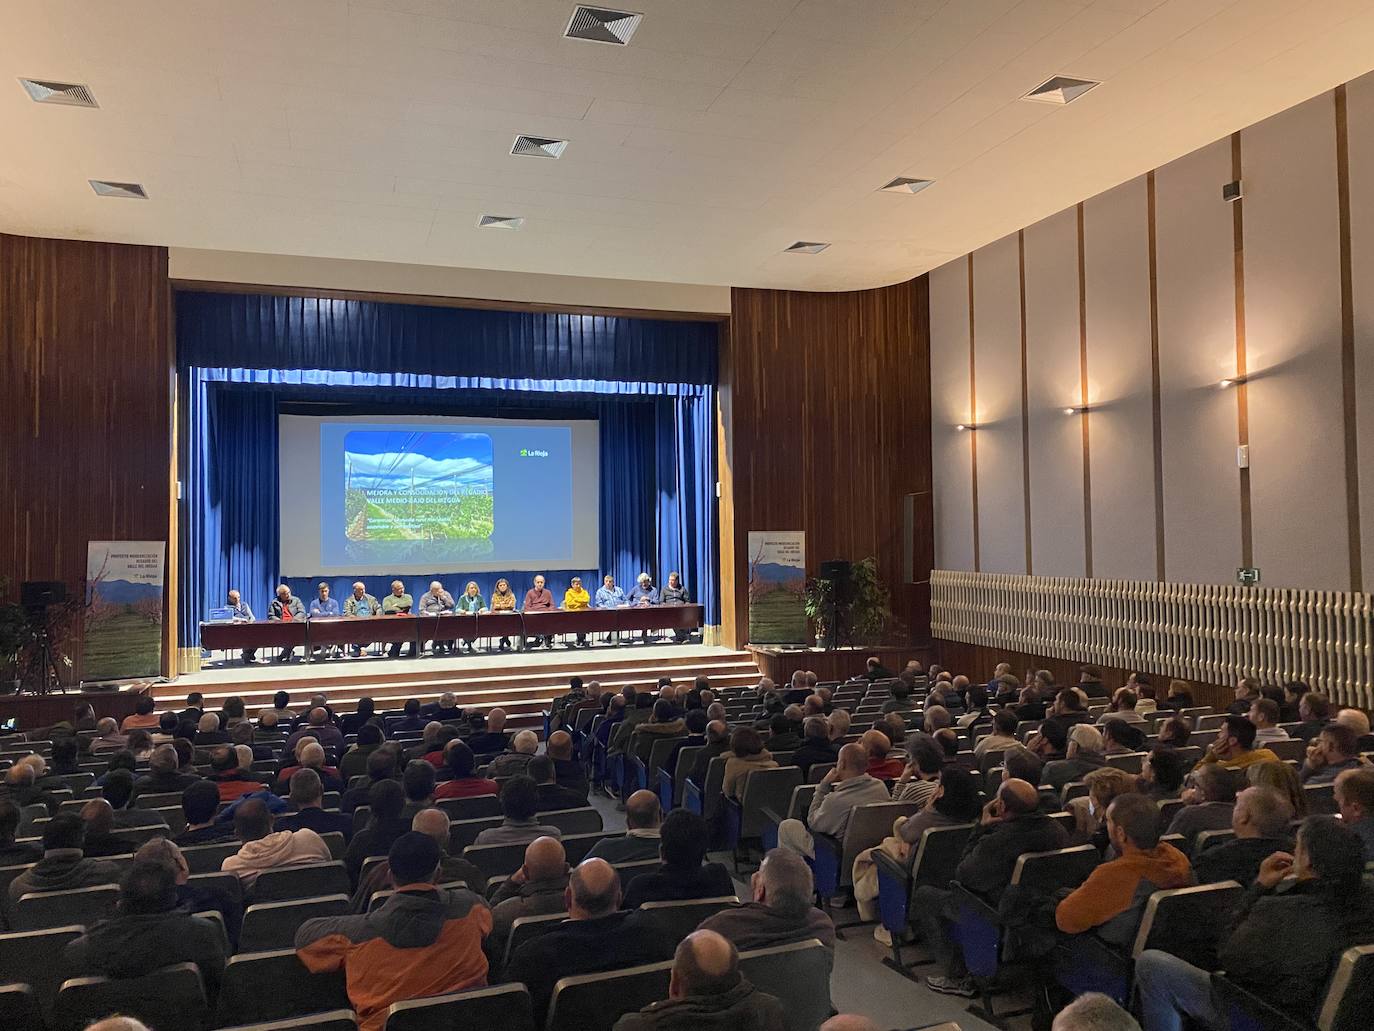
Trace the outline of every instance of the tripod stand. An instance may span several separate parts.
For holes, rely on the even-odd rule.
[[[66,693],[61,681],[52,647],[51,635],[46,611],[30,611],[33,635],[27,668],[20,684],[19,694],[27,690],[34,695],[46,695],[52,693],[54,689]]]

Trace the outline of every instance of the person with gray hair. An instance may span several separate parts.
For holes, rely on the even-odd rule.
[[[1052,1025],[1052,1031],[1141,1031],[1139,1023],[1124,1009],[1108,996],[1102,993],[1090,992],[1078,997],[1055,1016]]]
[[[1185,804],[1174,816],[1167,830],[1168,834],[1182,834],[1185,839],[1184,851],[1191,852],[1197,835],[1204,830],[1218,830],[1231,828],[1237,788],[1236,777],[1217,763],[1197,765],[1188,776],[1181,796]]]
[[[1289,825],[1294,817],[1293,806],[1284,794],[1274,787],[1252,786],[1238,793],[1232,816],[1233,840],[1201,850],[1192,858],[1192,866],[1199,883],[1206,884],[1232,879],[1247,887],[1253,884],[1263,861],[1276,852],[1292,852],[1294,844]]]
[[[127,735],[120,733],[118,725],[114,719],[107,717],[99,720],[95,727],[95,737],[91,739],[89,751],[92,755],[123,750],[127,747],[128,740]]]
[[[751,902],[721,910],[701,923],[700,928],[719,933],[742,951],[793,943],[814,938],[833,951],[835,939],[833,922],[828,915],[813,906],[814,882],[811,868],[800,855],[787,849],[776,848],[769,851],[751,879]]]
[[[1074,724],[1069,730],[1066,759],[1052,761],[1046,764],[1043,771],[1042,782],[1050,785],[1059,793],[1067,783],[1083,780],[1086,774],[1105,765],[1104,751],[1105,745],[1101,732],[1089,724]]]
[[[801,743],[793,752],[792,764],[800,768],[804,777],[808,776],[812,766],[835,763],[839,750],[839,744],[830,740],[829,722],[825,716],[814,715],[806,717],[802,724],[803,736]]]
[[[352,838],[353,821],[351,816],[344,816],[337,812],[326,812],[323,807],[323,785],[319,772],[307,766],[297,770],[290,777],[288,799],[295,811],[277,819],[276,827],[281,830],[296,830],[307,828],[321,835],[333,832],[341,832],[346,842]]]
[[[713,931],[699,929],[686,937],[675,952],[667,999],[621,1017],[614,1026],[615,1031],[654,1031],[672,1028],[729,1029],[733,1031],[782,1031],[787,1025],[782,1005],[776,998],[761,991],[742,976],[739,970],[739,955],[734,945]]]
[[[485,775],[492,779],[509,777],[526,773],[529,763],[534,757],[538,749],[539,739],[534,731],[526,729],[516,733],[511,743],[510,750],[498,756],[488,765]]]

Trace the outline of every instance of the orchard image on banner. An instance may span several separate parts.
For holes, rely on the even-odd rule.
[[[93,541],[88,543],[82,681],[115,680],[159,675],[161,667],[165,542]]]
[[[807,644],[808,632],[805,610],[805,531],[750,531],[748,537],[748,609],[749,643],[754,644]]]

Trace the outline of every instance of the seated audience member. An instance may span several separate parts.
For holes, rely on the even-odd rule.
[[[1335,799],[1344,824],[1357,834],[1362,841],[1367,861],[1374,861],[1374,769],[1362,768],[1340,772],[1335,781]]]
[[[96,798],[88,801],[78,810],[86,829],[82,852],[88,857],[101,858],[130,854],[134,849],[134,843],[113,833],[115,829],[114,811],[106,799]]]
[[[540,824],[537,819],[538,805],[538,792],[534,779],[521,775],[513,777],[504,784],[500,792],[500,801],[504,819],[499,826],[482,830],[475,840],[475,845],[491,845],[526,844],[538,837],[546,836],[561,840],[562,832],[556,827]]]
[[[94,779],[93,786],[98,788],[103,786],[107,777],[114,771],[124,771],[133,774],[137,766],[137,762],[132,751],[126,749],[109,755],[105,771]],[[24,763],[28,763],[33,766],[35,777],[39,776],[42,760],[36,756],[29,756],[20,761]]]
[[[705,862],[709,836],[705,820],[685,809],[677,809],[668,814],[661,824],[659,857],[663,860],[658,870],[639,874],[629,881],[624,900],[626,909],[635,909],[644,902],[671,901],[729,896],[734,894],[734,884],[726,868],[719,863]]]
[[[141,694],[135,701],[135,712],[124,718],[120,725],[120,729],[126,734],[131,731],[137,729],[149,730],[159,728],[159,716],[154,713],[155,701],[150,694]]]
[[[1182,748],[1188,746],[1192,732],[1192,724],[1186,717],[1174,716],[1158,725],[1158,746],[1172,748]]]
[[[1197,834],[1205,830],[1230,829],[1237,785],[1233,776],[1217,764],[1196,767],[1189,776],[1180,798],[1186,803],[1174,816],[1167,830],[1168,834],[1182,834],[1185,839],[1185,849],[1191,853]]]
[[[1044,718],[1044,723],[1056,724],[1062,727],[1066,734],[1075,725],[1091,722],[1086,711],[1086,704],[1081,693],[1073,688],[1065,688],[1057,692],[1051,711]]]
[[[327,749],[333,748],[336,754],[341,753],[344,747],[343,736],[339,729],[330,722],[330,713],[325,706],[316,706],[309,711],[306,725],[293,733],[286,741],[285,749],[295,755],[296,744],[303,738],[312,737],[319,741],[321,745]]]
[[[1017,714],[1008,710],[1003,710],[993,717],[993,731],[977,741],[974,747],[975,756],[981,764],[988,751],[1002,751],[1018,743],[1015,732],[1019,721]]]
[[[662,812],[658,796],[651,790],[638,790],[631,794],[626,803],[626,816],[627,832],[625,836],[616,838],[604,838],[596,843],[588,853],[587,858],[601,858],[613,864],[627,863],[651,860],[659,857],[661,837]]]
[[[1003,765],[1002,780],[1019,779],[1035,785],[1040,784],[1043,764],[1038,756],[1024,745],[1016,745],[1003,752]],[[1047,812],[1060,812],[1059,804],[1046,793],[1042,793],[1042,807]]]
[[[890,688],[890,698],[879,707],[882,714],[894,712],[900,713],[918,711],[920,707],[912,698],[912,682],[908,680],[899,678]]]
[[[722,790],[725,797],[738,800],[742,795],[747,775],[756,770],[773,769],[779,766],[765,746],[762,736],[753,727],[740,727],[730,737],[730,751],[725,766]]]
[[[1193,857],[1192,863],[1198,882],[1202,884],[1233,880],[1247,887],[1255,881],[1261,862],[1275,852],[1290,852],[1294,846],[1289,827],[1293,817],[1292,807],[1278,790],[1266,787],[1248,787],[1237,795],[1232,824],[1236,836],[1234,840],[1214,845],[1201,851]]]
[[[1310,686],[1302,681],[1289,681],[1282,684],[1282,697],[1279,701],[1280,707],[1280,718],[1282,722],[1297,722],[1301,720],[1299,707],[1302,696],[1311,690]]]
[[[22,815],[19,807],[12,800],[0,800],[0,866],[7,866],[34,863],[43,857],[41,846],[29,843],[18,843],[16,839]]]
[[[1147,736],[1141,726],[1118,719],[1109,721],[1100,727],[1104,745],[1104,756],[1128,754],[1144,751]]]
[[[706,731],[706,745],[696,756],[687,777],[700,787],[704,785],[711,761],[715,758],[731,754],[731,734],[729,725],[722,719],[713,719],[708,723]]]
[[[810,768],[814,765],[826,765],[836,762],[840,745],[830,740],[828,720],[819,714],[805,717],[803,724],[803,736],[801,742],[793,753],[792,764],[800,768],[804,777],[809,775]]]
[[[75,813],[59,812],[44,828],[42,838],[43,854],[36,864],[15,877],[9,884],[9,897],[12,904],[26,893],[78,889],[97,885],[119,883],[119,872],[117,867],[103,860],[85,857],[83,850],[86,825]]]
[[[1187,856],[1168,843],[1160,843],[1160,817],[1157,805],[1141,794],[1119,795],[1106,810],[1107,834],[1117,857],[1098,866],[1084,883],[1061,900],[1055,910],[1055,924],[1062,933],[1079,934],[1091,930],[1108,943],[1125,947],[1133,940],[1148,896],[1154,891],[1183,887],[1194,883]]]
[[[835,934],[831,917],[813,906],[814,888],[812,870],[801,857],[781,848],[768,851],[751,880],[751,901],[722,911],[708,918],[700,925],[701,929],[715,931],[743,951],[782,945],[815,938],[828,948],[834,948]]]
[[[55,777],[76,775],[81,773],[78,757],[78,746],[76,738],[68,736],[55,738],[52,743],[49,775]]]
[[[1184,780],[1184,764],[1175,750],[1157,745],[1142,761],[1142,768],[1139,780],[1139,791],[1156,802],[1179,798]]]
[[[800,719],[793,716],[800,717],[801,708],[794,705],[787,708],[783,713],[776,714],[769,720],[769,734],[767,742],[770,752],[793,752],[801,745],[801,738],[798,732],[800,728]]]
[[[506,712],[500,708],[493,708],[486,714],[485,730],[472,735],[467,743],[476,756],[502,752],[507,748],[509,737],[504,731]]]
[[[417,759],[407,763],[402,774],[402,785],[406,799],[401,816],[408,821],[417,813],[433,806],[436,781],[435,767],[423,760]]]
[[[1050,1031],[1142,1031],[1132,1015],[1104,993],[1088,992],[1077,997],[1055,1016]]]
[[[0,797],[9,801],[21,808],[31,805],[44,804],[51,815],[58,812],[60,804],[57,798],[37,785],[36,764],[21,759],[5,772],[3,787]]]
[[[461,884],[476,891],[486,885],[486,878],[474,864],[449,852],[451,841],[449,817],[439,809],[427,809],[416,814],[410,823],[410,830],[428,835],[435,840],[440,852],[439,869],[436,875],[436,883],[447,886]],[[396,885],[386,858],[371,865],[362,876],[352,898],[351,908],[354,913],[367,913],[372,896],[379,891],[394,889]]]
[[[291,830],[274,830],[274,815],[263,800],[249,799],[241,804],[234,816],[235,835],[243,844],[237,853],[224,859],[220,867],[223,872],[237,874],[245,891],[250,891],[258,876],[267,870],[328,861],[332,858],[327,846],[315,831],[309,829]]]
[[[557,981],[568,976],[621,969],[668,958],[663,937],[641,915],[621,908],[622,895],[619,877],[611,865],[600,859],[587,859],[572,870],[565,894],[565,905],[570,919],[517,948],[505,973],[507,980],[525,983],[531,995],[537,1027],[544,1027],[547,1010]]]
[[[316,741],[302,739],[297,748],[298,765],[283,768],[277,778],[277,791],[282,792],[289,790],[290,781],[298,770],[309,769],[315,772],[319,778],[325,791],[341,791],[345,788],[337,768],[325,766],[326,753],[324,747]]]
[[[1080,670],[1080,679],[1076,687],[1087,697],[1091,699],[1107,698],[1108,692],[1102,681],[1101,670],[1094,666],[1083,666]]]
[[[229,952],[222,930],[211,921],[179,910],[176,879],[170,868],[158,862],[136,861],[121,880],[116,915],[91,926],[82,936],[68,943],[63,952],[64,973],[73,977],[102,976],[117,979],[139,978],[161,967],[179,963],[194,963],[200,972],[208,1000],[213,1007]]]
[[[1278,761],[1278,756],[1268,748],[1254,748],[1256,728],[1244,715],[1231,714],[1227,716],[1217,733],[1216,739],[1207,749],[1203,757],[1199,762],[1199,766],[1217,764],[1228,770],[1242,770],[1255,762]]]
[[[1308,692],[1302,695],[1298,705],[1298,712],[1300,725],[1291,732],[1291,736],[1299,738],[1306,742],[1312,741],[1329,722],[1331,711],[1330,702],[1326,696],[1318,692]]]
[[[288,799],[294,810],[277,819],[275,825],[277,829],[295,831],[306,827],[320,835],[333,832],[341,832],[346,842],[352,835],[352,818],[337,812],[328,812],[323,809],[323,784],[314,769],[304,768],[294,773],[290,781]]]
[[[356,735],[361,733],[362,727],[371,723],[382,729],[382,718],[377,714],[375,700],[370,697],[362,697],[358,701],[354,712],[340,717],[338,724],[341,731],[345,736],[352,734]]]
[[[341,757],[338,768],[338,776],[346,785],[354,776],[361,776],[367,774],[367,764],[369,757],[383,745],[384,739],[381,728],[372,723],[366,723],[357,730],[357,742]]]
[[[1252,786],[1276,788],[1285,798],[1294,812],[1294,819],[1300,820],[1309,815],[1306,795],[1302,785],[1297,766],[1284,762],[1254,764],[1245,771],[1245,781]]]
[[[188,864],[182,851],[175,843],[165,838],[154,838],[141,845],[134,857],[134,863],[149,862],[164,866],[172,876],[176,887],[177,908],[183,913],[192,914],[214,911],[221,915],[230,943],[238,942],[244,906],[241,891],[237,886],[230,890],[212,879],[192,881]]]
[[[128,808],[132,800],[134,785],[134,776],[127,770],[113,770],[107,775],[101,789],[102,797],[109,803],[113,813],[113,821],[116,829],[158,826],[166,826],[166,821],[158,814],[150,810]]]
[[[877,920],[878,879],[875,855],[880,851],[897,860],[906,860],[913,846],[918,845],[926,829],[972,822],[978,819],[981,807],[978,787],[973,775],[960,768],[949,766],[942,770],[923,808],[909,817],[895,819],[892,834],[875,847],[862,851],[855,857],[852,869],[853,892],[861,920]],[[890,934],[880,926],[874,931],[874,938],[886,945],[891,945]]]
[[[230,743],[230,736],[227,730],[221,729],[219,716],[214,713],[203,713],[197,721],[197,731],[193,740],[193,744],[198,747],[211,747],[219,745],[226,745]]]
[[[453,735],[455,729],[447,727],[437,721],[430,721],[424,725],[419,742],[411,742],[402,750],[403,762],[426,759],[426,757],[442,748],[440,740],[441,734]]]
[[[565,899],[570,871],[562,843],[552,837],[539,837],[526,846],[523,864],[490,898],[494,925],[485,945],[488,956],[498,964],[503,960],[511,929],[516,918],[565,913]]]
[[[1128,678],[1125,686],[1135,692],[1138,699],[1136,707],[1136,711],[1143,715],[1148,715],[1158,710],[1156,690],[1151,679],[1148,674],[1133,672]]]
[[[352,881],[357,884],[364,860],[376,856],[385,856],[396,839],[411,830],[411,818],[404,818],[405,794],[401,784],[394,780],[387,779],[374,782],[368,796],[370,814],[366,825],[354,834],[345,852],[344,861]]]
[[[585,807],[588,803],[586,797],[572,790],[558,785],[552,760],[545,756],[536,755],[527,766],[527,775],[536,782],[537,794],[537,812],[548,812]]]
[[[924,806],[937,791],[941,772],[947,766],[944,750],[936,743],[923,734],[913,733],[907,749],[907,761],[900,776],[895,781],[892,788],[892,801],[909,802]]]
[[[545,754],[553,763],[556,782],[559,786],[578,793],[585,800],[588,796],[590,788],[583,764],[574,758],[574,744],[572,735],[565,730],[557,730],[550,734],[546,744]],[[675,763],[676,753],[671,756],[670,761]],[[692,721],[688,719],[689,733]],[[706,721],[702,719],[702,730]],[[703,743],[704,739],[695,743]]]
[[[463,709],[457,705],[457,695],[452,692],[443,692],[437,702],[423,706],[423,711],[428,718],[438,720],[445,723],[462,719],[464,715]]]
[[[1263,747],[1274,741],[1290,740],[1288,732],[1279,726],[1280,714],[1278,703],[1268,698],[1260,698],[1253,703],[1247,717],[1256,726],[1255,746]]]
[[[1034,785],[1013,778],[1000,784],[996,797],[984,806],[953,879],[995,906],[1011,880],[1015,865],[1021,855],[1067,847],[1070,837],[1063,827],[1040,810],[1039,795]],[[964,964],[961,950],[953,941],[949,930],[951,892],[945,888],[927,885],[916,889],[912,910],[923,941],[944,972],[925,979],[928,987],[944,994],[972,997],[978,992]]]
[[[444,766],[444,751],[450,742],[460,737],[458,729],[454,726],[440,724],[429,750],[419,756],[437,770],[442,770]]]
[[[446,762],[451,778],[436,785],[434,793],[435,800],[475,797],[486,795],[496,795],[500,789],[496,781],[475,774],[475,755],[463,741],[452,741],[446,747],[445,754]]]
[[[108,717],[99,719],[95,727],[95,736],[90,740],[89,751],[91,755],[98,755],[122,750],[127,748],[128,739],[126,735],[121,733],[115,720]]]
[[[270,744],[257,740],[257,732],[251,722],[244,722],[236,725],[230,732],[231,743],[236,747],[247,746],[251,751],[253,761],[271,761],[277,758],[275,743]]]
[[[1301,780],[1304,785],[1332,784],[1342,771],[1360,768],[1358,736],[1350,727],[1337,722],[1323,728],[1316,738],[1306,749],[1306,758],[1301,770]]]
[[[761,991],[740,974],[737,947],[713,931],[699,929],[686,937],[676,948],[666,1001],[652,1003],[636,1012],[623,1015],[614,1026],[615,1031],[667,1031],[671,1029],[694,1029],[727,1031],[782,1031],[788,1025],[779,999]]]
[[[652,705],[650,719],[635,726],[631,732],[627,750],[633,751],[640,740],[646,737],[655,738],[680,737],[685,733],[685,723],[683,717],[677,710],[674,702],[662,697]],[[673,689],[669,686],[663,689],[664,695]]]
[[[371,789],[377,783],[384,780],[398,780],[398,763],[399,747],[392,743],[385,744],[371,753],[367,760],[367,781],[355,787],[350,787],[341,795],[340,810],[344,815],[351,815],[358,807],[368,805]]]
[[[390,728],[393,733],[411,733],[424,730],[429,722],[422,713],[422,705],[418,698],[410,698],[404,702],[402,711],[403,715],[392,724]]]
[[[1045,721],[1028,737],[1027,746],[1045,765],[1067,758],[1068,738],[1068,729],[1062,724]]]
[[[1074,844],[1092,844],[1105,855],[1111,843],[1106,822],[1107,809],[1117,797],[1138,792],[1138,779],[1122,770],[1112,767],[1103,767],[1089,772],[1084,779],[1088,792],[1087,796],[1073,799],[1064,808],[1074,816]]]
[[[511,749],[497,756],[487,767],[485,773],[490,778],[505,778],[525,774],[529,763],[538,750],[538,737],[533,730],[522,730],[515,735],[511,743]]]
[[[1126,687],[1117,690],[1112,697],[1112,701],[1107,710],[1096,722],[1101,725],[1113,720],[1118,720],[1130,723],[1145,723],[1144,717],[1137,711],[1138,703],[1138,696],[1135,691]]]
[[[1227,712],[1233,715],[1246,716],[1250,710],[1253,702],[1262,696],[1258,683],[1250,678],[1241,678],[1234,689],[1234,699],[1227,707]]]
[[[830,739],[838,747],[842,746],[851,726],[851,715],[846,709],[836,709],[827,715]]]
[[[193,775],[180,772],[180,762],[175,747],[167,743],[155,749],[149,759],[149,772],[134,781],[133,800],[144,794],[156,794],[181,792],[200,778]]]
[[[1051,786],[1058,792],[1068,783],[1083,780],[1088,773],[1105,765],[1104,751],[1105,747],[1102,734],[1098,729],[1086,724],[1077,724],[1069,728],[1068,735],[1068,745],[1065,759],[1046,762],[1043,772],[1043,782]]]
[[[212,753],[210,763],[212,772],[206,780],[216,787],[221,802],[232,802],[242,796],[262,790],[263,786],[261,782],[254,778],[248,770],[241,767],[239,755],[233,747],[218,748]]]
[[[869,803],[890,801],[890,795],[884,783],[868,774],[869,756],[860,744],[852,743],[842,747],[835,767],[823,777],[813,795],[805,824],[801,820],[785,819],[779,827],[778,843],[808,858],[815,858],[813,833],[824,833],[842,840],[850,815],[855,807]]]
[[[1168,685],[1166,699],[1161,707],[1172,709],[1176,712],[1196,706],[1189,681],[1178,679],[1171,679]]]
[[[386,854],[397,891],[377,909],[369,914],[318,918],[305,921],[296,932],[295,947],[300,963],[314,974],[343,970],[350,1003],[358,1015],[360,1031],[382,1031],[390,1005],[402,1001],[454,992],[486,984],[488,963],[481,944],[493,926],[491,913],[481,898],[471,891],[436,888],[435,878],[440,862],[439,845],[427,834],[408,832],[395,840]]]
[[[1349,946],[1374,941],[1374,901],[1363,882],[1364,856],[1359,837],[1333,817],[1321,816],[1307,818],[1299,828],[1295,853],[1278,852],[1263,860],[1254,886],[1231,915],[1217,957],[1228,978],[1306,1024],[1314,1021],[1336,959]],[[1203,1026],[1222,1031],[1229,1025],[1227,1010],[1213,992],[1210,973],[1160,950],[1146,950],[1136,962],[1135,973],[1146,1031],[1182,1029],[1186,1017]]]
[[[187,828],[173,839],[180,847],[187,847],[217,843],[235,838],[233,824],[227,821],[217,821],[216,816],[220,801],[220,792],[212,781],[202,779],[188,786],[182,794],[182,808]]]
[[[906,762],[901,758],[889,755],[891,748],[891,742],[885,733],[876,729],[864,732],[859,743],[868,756],[867,773],[879,781],[896,780],[906,767]]]

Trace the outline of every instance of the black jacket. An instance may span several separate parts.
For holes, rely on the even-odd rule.
[[[549,812],[568,809],[583,808],[588,804],[586,795],[581,794],[571,789],[554,784],[541,784],[537,786],[537,813]]]
[[[1011,880],[1017,860],[1023,854],[1064,848],[1070,844],[1069,835],[1059,823],[1040,813],[1013,817],[986,827],[980,824],[971,834],[954,879],[972,892],[995,902]]]
[[[222,932],[209,921],[174,909],[166,913],[143,915],[122,915],[99,923],[84,935],[68,944],[64,950],[65,977],[101,975],[116,978],[138,977],[160,967],[183,962],[195,963],[200,969],[208,998],[214,1002],[227,958]]]
[[[311,806],[277,818],[275,822],[275,829],[298,830],[302,828],[308,828],[321,835],[336,831],[342,833],[346,842],[352,838],[352,817]]]
[[[674,867],[664,864],[656,871],[639,874],[630,881],[624,896],[624,909],[635,909],[644,902],[661,901],[674,901],[731,896],[735,894],[734,882],[723,864],[709,862],[693,868]]]
[[[778,999],[758,989],[742,977],[734,987],[723,993],[708,995],[693,995],[656,1002],[637,1012],[626,1014],[614,1024],[614,1031],[703,1031],[785,1031],[787,1024],[783,1008]]]
[[[1267,857],[1277,851],[1293,852],[1293,841],[1291,837],[1277,838],[1261,838],[1237,839],[1212,846],[1194,857],[1191,863],[1199,884],[1208,884],[1228,880],[1234,880],[1247,888],[1254,883],[1260,866]]]
[[[144,794],[160,794],[178,792],[183,792],[186,788],[200,779],[198,776],[172,771],[171,773],[157,774],[148,774],[137,778],[134,784],[132,798],[135,799]]]
[[[837,762],[839,747],[835,742],[814,738],[805,738],[793,753],[792,764],[800,768],[804,777],[808,775],[811,766],[818,764],[822,765]]]

